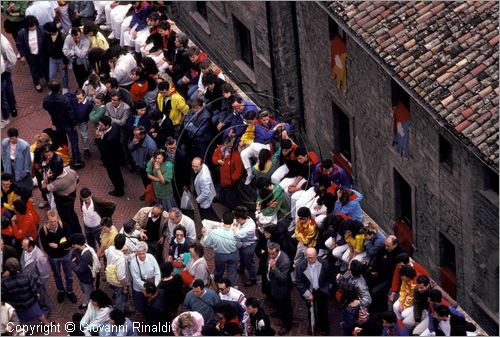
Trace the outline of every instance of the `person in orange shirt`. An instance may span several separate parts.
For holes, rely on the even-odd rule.
[[[412,261],[406,253],[402,253],[400,259],[401,257],[401,262],[397,264],[393,275],[391,289],[391,293],[389,296],[389,301],[394,303],[394,296],[398,291],[400,287],[400,283],[401,279],[400,272],[401,266],[406,265],[412,266],[416,271],[417,275],[415,276],[424,275],[429,276],[429,274],[425,268],[420,264],[413,260]]]
[[[301,207],[297,212],[297,216],[296,225],[293,237],[298,240],[297,251],[294,260],[294,266],[298,265],[304,258],[304,253],[307,248],[315,248],[316,246],[318,235],[318,226],[312,216],[310,209],[306,207]]]
[[[399,290],[399,297],[397,301],[393,305],[393,310],[394,312],[407,328],[413,328],[414,322],[413,316],[414,290],[416,286],[415,278],[416,276],[416,270],[411,266],[407,265],[403,265],[400,269],[401,281],[401,286]],[[413,325],[411,325],[411,321],[413,321]]]
[[[38,214],[32,210],[28,210],[27,203],[22,200],[15,200],[14,203],[15,214],[12,220],[12,233],[16,240],[19,245],[21,245],[22,240],[28,236],[29,236],[36,240],[38,235],[37,227],[39,218]]]

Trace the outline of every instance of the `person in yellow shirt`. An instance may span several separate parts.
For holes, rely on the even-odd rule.
[[[163,81],[158,84],[157,110],[168,116],[172,122],[174,127],[174,138],[178,138],[180,134],[184,117],[188,114],[189,108],[185,100],[175,89],[176,88],[167,81]]]
[[[100,238],[100,246],[97,252],[97,256],[100,257],[104,256],[106,249],[113,245],[114,245],[114,241],[115,237],[118,233],[117,229],[112,223],[111,218],[107,217],[103,217],[101,220],[101,224],[102,230]]]
[[[316,246],[318,235],[318,227],[315,221],[312,217],[310,209],[306,207],[301,207],[297,212],[297,217],[295,229],[294,233],[292,237],[298,240],[297,251],[294,260],[294,266],[297,266],[304,258],[304,253],[307,248],[315,248]]]
[[[364,250],[364,243],[365,239],[364,230],[364,225],[360,221],[354,220],[347,220],[345,223],[344,239],[348,245],[348,248],[342,257],[343,262],[348,264],[351,260],[355,259],[361,262],[365,258],[366,254]]]
[[[109,48],[109,44],[105,37],[102,33],[98,31],[98,26],[94,23],[88,23],[84,25],[83,29],[83,33],[86,35],[90,42],[90,46],[89,50],[95,48],[99,48],[104,50],[104,51],[108,49]]]
[[[399,297],[397,301],[393,305],[393,312],[397,314],[398,319],[402,320],[404,325],[408,328],[413,328],[415,322],[413,318],[414,289],[416,286],[415,277],[416,279],[416,272],[415,268],[409,265],[402,265],[400,270],[401,280],[401,285],[399,291]]]

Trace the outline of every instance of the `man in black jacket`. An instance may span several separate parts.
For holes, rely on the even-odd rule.
[[[56,285],[58,292],[57,299],[58,303],[62,303],[66,294],[68,298],[72,303],[77,303],[77,298],[73,291],[73,280],[71,263],[71,259],[69,238],[71,234],[69,227],[60,221],[58,213],[52,209],[47,212],[47,223],[39,230],[39,240],[43,248],[47,255],[51,268],[53,272]],[[61,274],[61,264],[64,270],[66,286],[66,292],[65,292]]]
[[[109,177],[115,189],[107,193],[110,195],[118,197],[124,196],[124,182],[120,167],[121,154],[120,151],[120,130],[118,126],[111,124],[111,118],[108,116],[102,116],[99,122],[98,129],[96,132],[96,144],[100,152],[103,163],[107,171]]]
[[[379,309],[383,311],[383,309],[386,304],[386,300],[393,276],[397,263],[401,261],[401,257],[404,252],[402,248],[398,243],[397,237],[393,235],[389,235],[385,241],[385,249],[381,250],[370,262],[366,272],[365,273],[365,278],[370,288],[372,299],[372,310]]]
[[[282,321],[283,325],[277,334],[284,335],[291,329],[293,317],[291,302],[291,297],[292,283],[290,275],[291,273],[291,265],[289,257],[285,253],[280,250],[279,244],[273,242],[268,245],[268,257],[266,269],[266,273],[263,277],[263,290],[272,300]]]
[[[296,275],[296,287],[300,294],[306,301],[308,309],[314,305],[315,316],[317,320],[318,329],[326,335],[329,335],[328,306],[328,302],[331,286],[333,282],[330,270],[329,265],[325,260],[317,258],[317,253],[315,248],[307,248],[305,252],[305,259],[298,265],[295,271]]]
[[[165,296],[162,289],[158,289],[154,283],[150,282],[144,282],[144,288],[143,293],[147,300],[147,302],[143,309],[143,313],[144,321],[146,325],[155,326],[163,326],[168,323],[171,319],[167,313],[165,306]],[[166,331],[157,331],[155,332],[151,332],[151,335],[164,335]]]
[[[76,125],[75,118],[70,99],[60,93],[61,86],[58,80],[54,79],[49,82],[48,86],[51,92],[43,101],[43,108],[50,114],[53,126],[55,126],[58,137],[62,144],[67,144],[66,134],[71,144],[72,163],[71,168],[80,168],[84,166],[84,163],[81,159],[80,150],[79,152],[78,136],[76,130]]]
[[[79,309],[86,309],[90,299],[90,295],[94,290],[94,277],[92,273],[93,263],[93,254],[91,250],[92,248],[87,245],[84,235],[80,233],[71,234],[70,241],[73,249],[71,253],[72,268],[76,275],[79,281],[81,289],[84,295],[84,301],[79,307]]]

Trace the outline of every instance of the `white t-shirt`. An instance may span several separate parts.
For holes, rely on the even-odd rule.
[[[31,54],[36,55],[38,54],[38,45],[37,32],[36,30],[34,31],[29,30],[28,33],[28,40],[30,51]]]
[[[96,212],[95,213],[94,206],[92,198],[88,209],[85,202],[83,202],[82,207],[83,219],[85,226],[89,227],[90,228],[94,228],[100,225],[101,219],[100,215]]]

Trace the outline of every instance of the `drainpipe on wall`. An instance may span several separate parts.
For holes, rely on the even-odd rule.
[[[297,12],[297,6],[295,1],[290,2],[292,14],[292,27],[294,39],[296,62],[297,74],[299,97],[298,96],[299,105],[300,125],[305,134],[306,129],[305,124],[304,107],[302,78],[301,59],[299,36]]]
[[[278,89],[276,85],[277,82],[275,70],[275,61],[274,57],[275,55],[273,45],[274,47],[272,31],[271,12],[271,2],[266,0],[266,9],[267,29],[268,33],[269,53],[271,69],[272,91],[273,98],[273,102],[272,102],[274,110],[278,110],[279,106],[277,98],[278,98]]]

